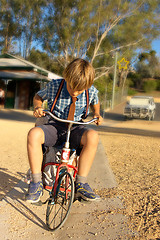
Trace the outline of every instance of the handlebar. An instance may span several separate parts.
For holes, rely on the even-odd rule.
[[[89,121],[85,122],[81,122],[69,120],[62,119],[54,115],[49,111],[47,110],[43,110],[44,113],[49,115],[56,120],[61,122],[68,123],[76,124],[85,125],[89,124],[97,120],[98,120],[98,118],[94,118]]]

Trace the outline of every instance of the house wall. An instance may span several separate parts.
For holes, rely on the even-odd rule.
[[[39,80],[38,82],[34,80],[9,80],[5,85],[5,103],[4,108],[8,108],[12,109],[12,108],[24,110],[32,109],[33,103],[33,98],[35,94],[40,88],[40,84]]]
[[[18,109],[24,109],[24,110],[29,108],[29,103],[30,87],[30,81],[22,81],[18,82],[18,88],[17,92],[18,98]]]

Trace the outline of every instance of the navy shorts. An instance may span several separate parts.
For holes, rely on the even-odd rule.
[[[45,139],[44,146],[49,147],[54,146],[58,146],[63,144],[66,140],[66,136],[67,128],[65,123],[61,123],[57,121],[50,121],[49,123],[39,126],[44,132],[45,136]],[[87,128],[82,125],[73,125],[71,129],[70,140],[70,148],[73,149],[73,148],[76,149],[80,147],[81,139],[82,136],[84,132],[88,130]]]

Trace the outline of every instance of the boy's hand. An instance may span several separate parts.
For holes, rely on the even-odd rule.
[[[94,114],[94,118],[99,118],[97,119],[99,120],[95,121],[96,125],[101,125],[102,121],[103,123],[103,118],[99,115],[101,114]]]
[[[45,116],[45,112],[44,114],[43,109],[42,107],[36,107],[35,106],[34,111],[33,113],[34,117],[38,118],[44,116]]]

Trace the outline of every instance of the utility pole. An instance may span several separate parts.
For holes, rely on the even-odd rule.
[[[107,84],[105,90],[104,104],[103,118],[105,118],[105,111],[107,99]]]
[[[114,71],[113,87],[112,90],[112,98],[111,109],[113,109],[114,105],[115,91],[116,79],[117,67],[117,63],[118,53],[116,50],[115,54],[115,58]]]

